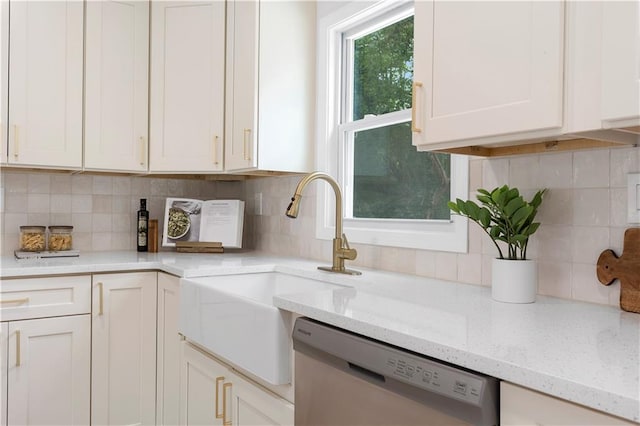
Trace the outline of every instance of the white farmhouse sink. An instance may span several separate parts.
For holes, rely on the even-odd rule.
[[[273,297],[278,295],[339,289],[344,287],[310,279],[274,272],[249,274],[216,276],[181,280],[180,295],[180,331],[185,337],[217,355],[272,384],[277,385],[291,383],[291,334],[292,314],[273,307]]]

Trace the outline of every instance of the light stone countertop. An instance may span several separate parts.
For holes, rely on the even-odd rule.
[[[3,279],[47,275],[145,270],[158,270],[187,278],[193,277],[277,271],[352,287],[351,289],[329,290],[279,296],[273,299],[277,307],[432,357],[480,372],[640,423],[640,315],[625,312],[613,307],[539,296],[535,304],[515,305],[496,302],[491,299],[489,288],[394,273],[363,269],[363,275],[354,277],[317,271],[315,261],[275,257],[253,253],[197,254],[114,252],[93,252],[76,257],[41,260],[17,260],[12,257],[1,257],[0,275]]]

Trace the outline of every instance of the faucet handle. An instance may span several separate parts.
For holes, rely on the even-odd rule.
[[[342,240],[343,238],[344,244],[346,249],[350,249],[349,243],[347,237],[345,236],[347,235],[343,233],[342,236]]]

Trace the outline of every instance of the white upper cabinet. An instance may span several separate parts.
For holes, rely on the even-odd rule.
[[[105,1],[90,1],[86,3],[85,109],[84,160],[85,169],[114,170],[139,172],[147,170],[148,110],[149,5],[148,1]]]
[[[605,127],[627,127],[640,126],[640,1],[602,1],[602,117]],[[640,133],[640,127],[635,130]]]
[[[2,0],[0,3],[0,164],[6,164],[7,160],[7,116],[8,98],[7,94],[8,88],[8,32],[9,28],[8,21],[8,1]]]
[[[537,132],[544,136],[559,133],[563,124],[563,81],[564,3],[559,1],[475,2],[421,1],[415,3],[415,50],[413,130],[414,144],[427,149],[446,148],[465,145],[464,141],[498,142],[512,140],[514,134]]]
[[[255,170],[289,172],[308,172],[313,167],[315,88],[315,59],[316,19],[314,2],[227,1],[227,68],[225,170],[230,171],[251,171]]]
[[[225,1],[170,1],[166,2],[152,2],[151,11],[150,129],[150,172],[202,172],[223,171],[224,80],[225,64]]]
[[[55,167],[74,169],[82,166],[83,39],[83,23],[84,3],[75,0],[49,2],[14,1],[10,3],[9,66],[9,116],[8,163],[12,165]]]

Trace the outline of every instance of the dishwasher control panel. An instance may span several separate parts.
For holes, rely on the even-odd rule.
[[[443,394],[475,404],[479,403],[483,385],[483,380],[458,369],[454,369],[447,366],[426,360],[422,360],[416,357],[395,353],[387,354],[385,370],[385,376],[408,382],[417,387]]]

